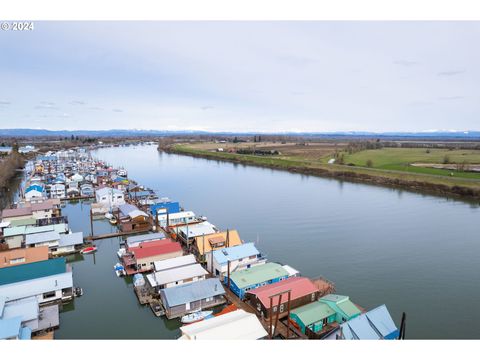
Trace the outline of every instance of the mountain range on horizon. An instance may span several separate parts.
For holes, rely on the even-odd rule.
[[[155,136],[159,137],[181,135],[243,136],[264,135],[318,137],[386,137],[419,138],[480,139],[480,131],[442,130],[437,130],[413,132],[387,132],[353,131],[321,132],[262,132],[246,131],[242,132],[224,131],[182,130],[153,130],[131,129],[91,130],[56,130],[23,128],[14,128],[10,129],[0,129],[0,137],[36,137],[49,136],[56,137],[83,136],[96,137]]]

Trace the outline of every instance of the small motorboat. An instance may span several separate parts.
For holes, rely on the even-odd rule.
[[[119,259],[122,259],[123,256],[126,255],[126,249],[124,248],[119,248],[118,252],[117,250],[117,255]]]
[[[181,318],[181,322],[185,324],[189,324],[201,321],[213,313],[213,311],[196,311],[189,314],[185,315]]]
[[[109,220],[113,218],[114,217],[113,214],[112,214],[108,212],[105,214],[105,218],[107,218]]]
[[[110,224],[112,225],[116,225],[117,223],[117,219],[115,217],[111,217],[113,218],[109,219]]]
[[[74,290],[74,295],[75,297],[79,297],[83,295],[83,289],[79,287],[75,287]]]
[[[81,250],[80,253],[83,254],[89,254],[97,251],[97,247],[95,246],[90,246],[92,247],[87,247]]]
[[[116,263],[114,267],[115,272],[118,277],[127,275],[125,269],[123,265],[119,263]]]

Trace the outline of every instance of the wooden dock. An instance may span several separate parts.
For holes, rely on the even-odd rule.
[[[149,230],[141,229],[143,230],[138,230],[126,232],[120,232],[122,231],[117,232],[104,234],[89,236],[84,237],[84,241],[92,241],[105,239],[115,237],[137,234],[149,232]]]

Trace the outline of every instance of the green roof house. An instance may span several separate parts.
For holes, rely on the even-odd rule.
[[[340,324],[346,321],[353,319],[361,314],[361,310],[350,300],[348,296],[333,294],[328,294],[328,295],[321,297],[318,301],[326,304],[332,308],[337,314],[336,318],[336,322]]]
[[[315,302],[302,306],[291,311],[290,315],[290,319],[294,321],[298,326],[302,332],[302,333],[306,334],[308,330],[317,333],[321,331],[325,327],[329,324],[335,322],[336,318],[336,313],[330,306],[323,302],[315,301]]]
[[[230,274],[230,289],[241,299],[243,299],[247,291],[269,284],[277,282],[288,278],[290,274],[282,265],[275,263],[266,263],[262,265],[258,265],[241,271],[236,271]],[[223,282],[228,283],[228,278],[225,277]]]

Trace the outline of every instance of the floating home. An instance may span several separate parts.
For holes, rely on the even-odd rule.
[[[181,211],[179,202],[173,202],[169,200],[166,201],[161,201],[154,204],[150,205],[150,213],[155,216],[156,214],[161,215],[166,215],[167,213],[171,215],[182,212]]]
[[[70,301],[73,297],[73,280],[72,273],[64,258],[57,258],[48,260],[4,268],[0,269],[0,297],[6,298],[6,301],[12,301],[28,297],[35,296],[40,304],[62,301]]]
[[[150,217],[145,212],[140,210],[135,206],[131,204],[123,204],[118,207],[119,212],[118,213],[119,222],[118,224],[122,232],[126,232],[139,230],[143,230],[147,231],[151,229]]]
[[[52,255],[61,255],[70,254],[76,252],[77,247],[83,244],[83,233],[81,232],[72,233],[64,234],[60,234],[55,231],[48,231],[35,234],[26,235],[25,242],[26,247],[47,247]]]
[[[175,227],[184,226],[187,224],[192,224],[197,223],[202,220],[197,219],[194,212],[190,211],[185,211],[171,214],[161,214],[157,215],[159,226],[163,228],[170,227],[170,228]],[[168,219],[168,224],[166,223]]]
[[[188,255],[181,256],[169,259],[157,261],[154,262],[154,265],[155,271],[160,271],[172,269],[196,263],[196,259],[195,258],[192,254],[188,254]]]
[[[399,332],[385,304],[358,316],[340,325],[339,329],[325,338],[331,340],[390,340],[397,339],[399,335]]]
[[[180,327],[182,335],[178,340],[257,340],[266,338],[268,334],[256,316],[241,309],[231,312],[195,323]]]
[[[224,297],[225,291],[219,280],[216,278],[211,278],[205,280],[194,282],[187,284],[160,290],[160,294],[167,318],[170,319],[181,317],[186,314],[194,311],[206,309],[220,305],[226,302]]]
[[[256,310],[258,314],[265,318],[269,318],[271,314],[279,313],[280,318],[286,315],[288,308],[288,296],[287,292],[290,292],[290,310],[294,309],[313,302],[317,300],[319,296],[319,289],[311,280],[305,277],[292,277],[279,282],[267,285],[248,291],[245,298],[248,303]],[[274,296],[280,293],[284,293],[280,296]],[[280,306],[278,304],[280,300]]]
[[[228,264],[230,261],[230,272],[239,271],[255,266],[265,264],[267,260],[262,256],[253,243],[247,243],[212,251],[206,258],[207,262],[207,268],[214,274],[222,280],[227,275],[228,269]]]
[[[22,327],[22,316],[17,316],[17,317],[6,319],[0,319],[0,340],[31,340],[31,330],[27,327]]]
[[[59,308],[58,304],[47,305],[40,307],[36,297],[32,296],[32,297],[25,298],[13,301],[7,301],[0,299],[0,321],[14,318],[21,317],[21,326],[29,328],[32,335],[56,328],[59,326]]]
[[[27,264],[40,261],[48,260],[49,256],[49,251],[48,247],[41,247],[35,248],[21,248],[8,250],[0,252],[0,268],[2,268],[19,265],[20,264]]]
[[[157,293],[160,289],[169,288],[193,282],[205,280],[208,273],[199,263],[191,264],[155,272],[146,276],[148,282],[151,288]]]
[[[96,202],[103,205],[105,207],[110,208],[114,208],[119,206],[125,204],[124,192],[113,188],[106,187],[102,187],[104,188],[97,189],[95,193]]]
[[[235,230],[230,230],[228,231],[219,232],[207,235],[196,236],[193,240],[193,246],[192,250],[197,256],[200,262],[206,262],[207,255],[214,250],[223,249],[227,247],[232,247],[243,244],[237,231]]]
[[[68,224],[64,223],[57,224],[48,225],[40,226],[19,226],[11,228],[4,228],[4,240],[8,245],[10,249],[22,247],[26,242],[26,238],[30,235],[49,232],[54,232],[58,234],[64,233],[68,233]]]
[[[331,307],[336,313],[336,322],[339,324],[352,319],[360,315],[362,311],[350,300],[348,296],[341,295],[335,294],[329,294],[320,298],[319,301],[325,303]]]
[[[230,274],[230,288],[239,298],[243,300],[247,292],[256,288],[287,279],[289,277],[289,273],[282,265],[275,263],[267,263],[265,264],[234,272]],[[228,278],[227,275],[224,279],[224,283],[228,285]]]
[[[336,322],[336,313],[330,306],[325,303],[318,301],[316,301],[292,310],[290,314],[290,320],[300,331],[311,339],[318,338],[329,331],[334,329],[339,326]]]
[[[129,236],[126,240],[126,248],[128,249],[133,248],[139,246],[144,243],[154,241],[166,239],[166,235],[164,233],[160,232],[158,233],[152,233],[133,236]]]
[[[184,225],[186,226],[176,227],[174,230],[175,234],[187,245],[192,244],[195,238],[200,236],[218,233],[218,229],[212,224],[207,221],[202,222],[193,224]]]
[[[153,270],[155,261],[156,261],[177,257],[183,255],[183,249],[179,243],[168,240],[159,240],[157,241],[147,242],[140,245],[129,250],[129,254],[125,255],[122,259],[124,263],[127,274],[131,275],[138,272],[145,272]]]

